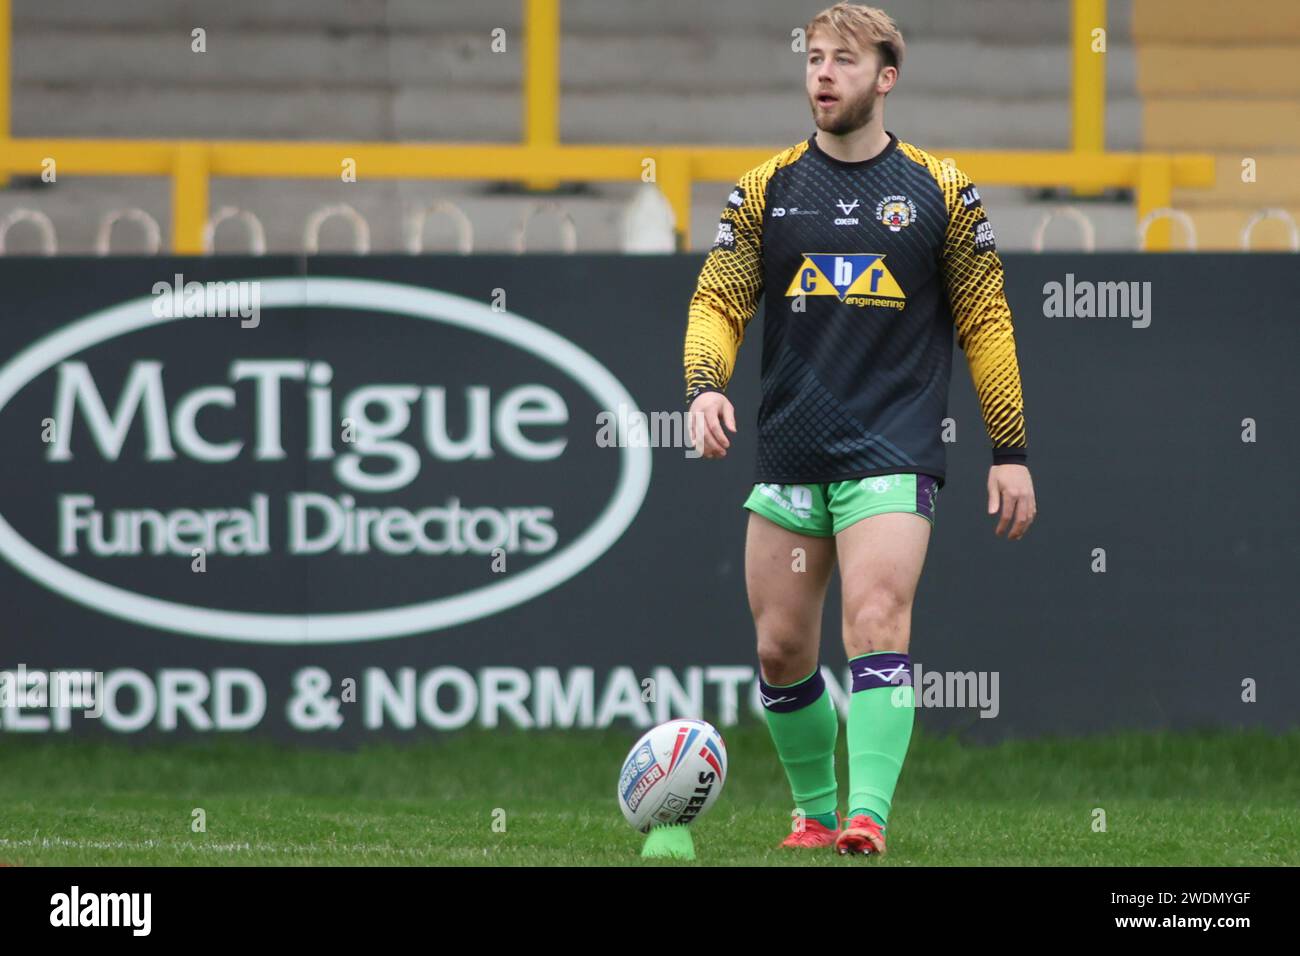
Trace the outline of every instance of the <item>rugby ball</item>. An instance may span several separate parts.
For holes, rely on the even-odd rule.
[[[625,819],[635,829],[644,833],[658,825],[689,824],[708,810],[721,792],[727,774],[727,754],[722,737],[713,726],[702,720],[683,718],[660,724],[643,735],[632,748],[623,765],[618,779],[617,798]]]

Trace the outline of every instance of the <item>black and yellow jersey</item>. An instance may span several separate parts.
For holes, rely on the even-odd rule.
[[[880,474],[917,472],[945,479],[943,430],[951,375],[953,330],[966,355],[996,463],[1026,461],[1027,446],[1020,377],[1001,261],[976,187],[956,167],[890,135],[889,145],[874,159],[842,162],[821,151],[814,135],[744,174],[731,192],[690,304],[684,356],[688,405],[702,390],[725,391],[747,326],[766,293],[756,482],[819,483]]]

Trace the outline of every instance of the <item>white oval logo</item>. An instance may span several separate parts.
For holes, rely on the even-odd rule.
[[[105,583],[59,563],[26,540],[0,514],[0,553],[22,573],[69,600],[138,624],[200,637],[269,644],[326,644],[386,639],[443,629],[480,619],[526,602],[578,574],[612,546],[634,520],[647,493],[651,471],[650,449],[621,441],[619,475],[614,493],[592,525],[554,555],[501,581],[462,593],[411,605],[351,613],[301,614],[252,613],[203,608],[155,598]],[[485,335],[529,353],[565,373],[588,392],[602,408],[637,407],[622,384],[593,356],[555,333],[527,319],[460,296],[391,282],[336,278],[259,278],[262,308],[337,308],[386,313],[440,323]],[[154,315],[153,297],[146,296],[97,312],[63,328],[24,350],[0,369],[0,413],[24,386],[62,361],[86,349],[124,335],[185,318]]]

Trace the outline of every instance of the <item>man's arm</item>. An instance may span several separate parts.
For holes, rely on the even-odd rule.
[[[994,533],[1000,535],[1009,529],[1009,539],[1020,539],[1036,516],[1036,500],[1027,466],[1027,441],[1020,376],[1010,309],[1005,297],[1002,264],[996,252],[994,235],[976,188],[961,171],[945,166],[942,179],[949,216],[942,266],[959,345],[964,350],[992,448],[993,464],[988,477],[988,514],[1002,513]]]
[[[952,191],[943,261],[943,270],[959,345],[965,353],[988,435],[992,444],[994,464],[1027,462],[1027,442],[1021,385],[1010,309],[1005,297],[1002,264],[996,252],[994,236],[975,186],[959,171],[949,166],[945,171],[953,179],[944,192]]]
[[[720,220],[714,243],[701,270],[696,290],[691,299],[684,349],[684,365],[687,406],[704,391],[724,392],[733,372],[736,358],[746,327],[756,313],[763,286],[761,231],[766,180],[762,167],[745,174],[730,194]]]

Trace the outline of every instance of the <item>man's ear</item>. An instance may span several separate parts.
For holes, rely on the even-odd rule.
[[[877,83],[877,92],[883,95],[891,91],[897,81],[898,75],[898,69],[893,66],[885,66],[881,70],[878,76]]]

